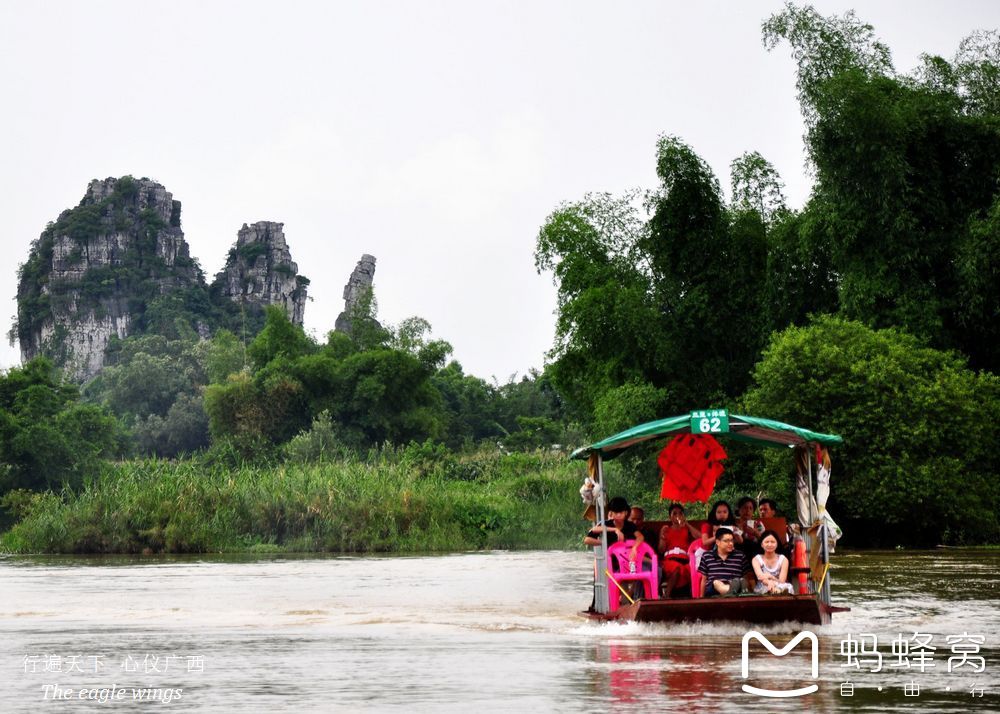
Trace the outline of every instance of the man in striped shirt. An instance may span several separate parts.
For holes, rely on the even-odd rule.
[[[701,591],[702,598],[723,595],[730,595],[745,591],[752,592],[752,585],[745,582],[744,578],[750,571],[749,563],[742,552],[735,549],[733,532],[727,528],[719,528],[716,532],[716,550],[704,552],[697,571],[702,574]]]

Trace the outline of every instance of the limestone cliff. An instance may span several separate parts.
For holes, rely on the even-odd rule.
[[[27,261],[19,267],[18,315],[10,337],[19,341],[23,362],[42,354],[50,357],[71,377],[82,382],[96,375],[104,365],[106,347],[112,339],[151,333],[174,337],[196,333],[205,338],[219,327],[245,331],[251,323],[243,307],[281,304],[295,322],[301,325],[308,281],[297,273],[279,223],[258,223],[242,229],[216,290],[210,290],[196,261],[192,259],[180,225],[181,206],[163,186],[149,179],[126,177],[92,181],[78,207],[65,211],[33,242]]]
[[[162,185],[150,180],[127,177],[92,181],[78,207],[65,211],[34,241],[28,260],[19,268],[18,317],[15,329],[24,361],[43,353],[51,356],[71,376],[82,380],[93,376],[103,365],[104,350],[112,336],[126,337],[142,319],[148,305],[162,295],[203,283],[200,270],[191,258],[180,225],[180,205]]]
[[[343,297],[345,301],[344,311],[336,318],[335,329],[340,332],[351,334],[352,317],[356,312],[360,303],[365,300],[370,300],[375,270],[376,258],[368,254],[363,254],[349,278],[343,290]]]
[[[238,233],[236,245],[230,250],[225,267],[215,278],[212,290],[238,303],[262,309],[265,305],[282,305],[293,323],[302,325],[309,280],[298,274],[298,266],[293,262],[284,236],[282,223],[263,221],[250,225],[244,224]]]

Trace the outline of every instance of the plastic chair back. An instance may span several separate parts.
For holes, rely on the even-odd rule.
[[[634,564],[634,572],[632,572],[630,554],[635,541],[629,540],[611,545],[608,550],[610,576],[608,584],[609,604],[612,612],[620,607],[621,591],[616,583],[623,585],[628,582],[638,581],[643,583],[645,599],[654,599],[658,597],[658,588],[659,562],[655,551],[649,544],[644,542],[638,547]]]
[[[701,597],[701,584],[702,576],[698,569],[700,562],[699,550],[703,551],[701,555],[705,554],[700,538],[693,540],[688,549],[690,575],[691,581],[691,594],[692,598],[697,598]]]

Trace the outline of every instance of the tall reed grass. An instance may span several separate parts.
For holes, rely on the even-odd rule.
[[[460,456],[392,447],[370,452],[366,458],[342,457],[332,462],[229,468],[196,460],[179,461],[141,460],[112,465],[78,492],[36,494],[23,508],[19,522],[0,537],[0,550],[16,553],[164,553],[260,551],[347,552],[438,551],[502,548],[564,548],[578,545],[585,528],[578,492],[583,467],[558,454],[516,454],[482,453]]]

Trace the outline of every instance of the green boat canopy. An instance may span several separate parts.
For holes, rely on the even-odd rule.
[[[600,452],[605,460],[615,458],[633,445],[663,436],[671,436],[684,433],[706,433],[718,438],[723,438],[775,447],[791,447],[811,443],[826,445],[841,444],[843,440],[841,436],[820,433],[769,419],[730,414],[724,410],[702,410],[638,425],[590,445],[578,449],[571,454],[570,459],[585,459],[595,452]]]

